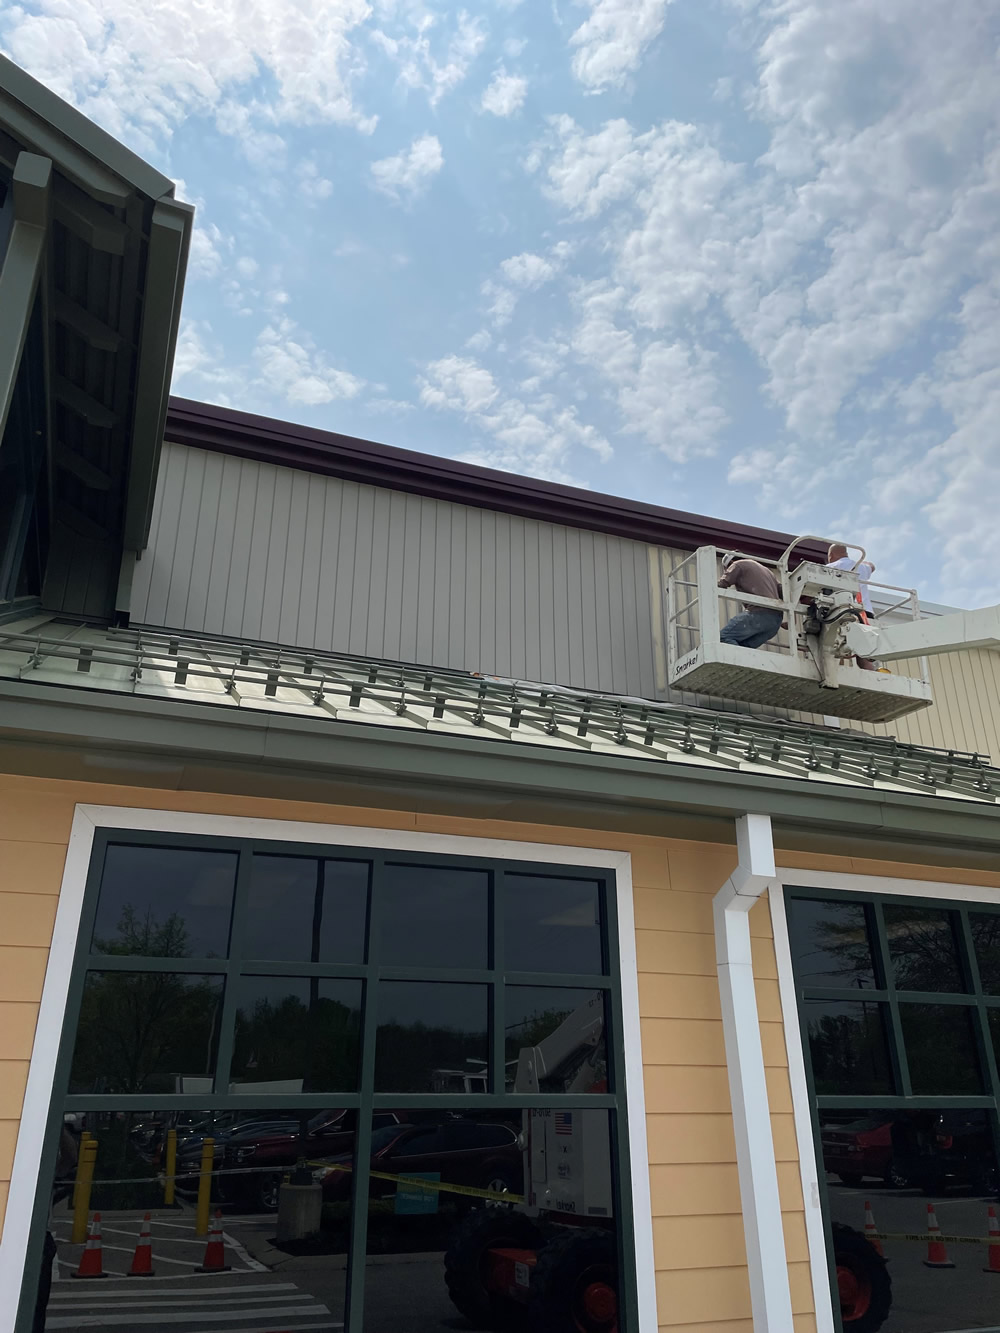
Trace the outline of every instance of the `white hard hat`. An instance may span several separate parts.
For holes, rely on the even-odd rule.
[[[723,570],[727,569],[729,565],[738,559],[739,557],[737,552],[731,550],[722,555],[721,563]]]

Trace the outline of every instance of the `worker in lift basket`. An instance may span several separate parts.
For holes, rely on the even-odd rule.
[[[783,614],[781,610],[754,605],[745,605],[743,611],[731,618],[720,630],[720,641],[756,649],[775,637],[782,624]],[[777,579],[773,573],[759,562],[730,551],[722,557],[722,575],[719,581],[719,588],[732,588],[748,594],[780,600],[781,594]]]
[[[847,547],[839,543],[832,543],[828,549],[827,567],[857,572],[860,582],[860,598],[867,622],[871,624],[875,619],[871,601],[868,582],[875,570],[874,563],[867,561],[855,562],[848,554]],[[857,657],[856,661],[859,668],[870,671],[878,671],[878,663],[871,659]]]

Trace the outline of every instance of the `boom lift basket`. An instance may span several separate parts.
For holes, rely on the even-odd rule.
[[[843,601],[854,602],[861,586],[857,574],[806,563],[789,568],[794,548],[804,539],[799,537],[778,561],[758,560],[775,574],[781,590],[780,602],[718,587],[723,551],[713,546],[701,547],[676,566],[667,579],[667,641],[668,682],[671,689],[778,708],[871,722],[887,722],[932,704],[931,688],[925,669],[919,677],[880,670],[863,670],[849,652],[827,661],[827,679],[833,687],[823,684],[818,636],[807,632],[807,625],[814,624],[811,591],[825,593],[827,587]],[[776,637],[758,649],[720,642],[720,628],[746,604],[782,610],[784,622]],[[919,606],[915,591],[868,583],[881,605],[887,600],[887,608],[879,613],[889,624],[920,619]]]

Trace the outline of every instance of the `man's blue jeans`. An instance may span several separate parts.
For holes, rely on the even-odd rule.
[[[742,611],[731,619],[720,630],[720,642],[756,648],[770,640],[777,634],[782,622],[782,612],[769,610],[762,608],[755,608]]]

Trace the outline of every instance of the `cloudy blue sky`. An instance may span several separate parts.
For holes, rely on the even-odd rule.
[[[175,392],[410,447],[733,519],[866,541],[886,579],[919,586],[927,598],[965,606],[1000,600],[1000,10],[992,0],[483,0],[463,6],[440,0],[34,0],[0,9],[0,48],[174,178],[199,211],[174,386]]]

